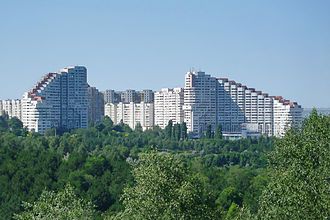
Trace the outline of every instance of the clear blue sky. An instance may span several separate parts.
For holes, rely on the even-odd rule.
[[[229,0],[225,1],[217,0],[162,0],[157,1],[133,0],[129,1],[91,0],[87,1],[79,0],[0,0],[0,99],[13,98],[20,98],[23,93],[30,88],[47,72],[56,71],[62,67],[70,65],[84,65],[88,68],[90,84],[102,90],[109,88],[119,90],[130,88],[137,89],[149,88],[157,90],[163,87],[183,86],[185,72],[192,67],[205,71],[219,77],[227,77],[273,95],[281,95],[289,99],[297,101],[305,107],[330,107],[330,0],[324,0]]]

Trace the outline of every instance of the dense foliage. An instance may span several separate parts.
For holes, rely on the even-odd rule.
[[[92,204],[81,199],[76,196],[71,186],[67,185],[64,189],[57,193],[46,191],[43,192],[38,200],[32,204],[28,203],[24,203],[25,211],[21,213],[14,216],[15,219],[20,220],[43,219],[43,220],[56,219],[67,219],[74,220],[87,219],[91,219],[95,216],[95,212]]]
[[[325,219],[330,217],[329,173],[330,163],[330,118],[313,112],[310,118],[306,120],[302,129],[289,131],[283,139],[264,138],[254,139],[244,139],[235,141],[223,140],[221,127],[217,128],[215,134],[210,131],[206,131],[203,138],[196,140],[188,138],[186,125],[169,123],[165,129],[156,128],[152,130],[143,131],[139,127],[134,131],[124,124],[114,125],[108,117],[87,129],[79,129],[64,133],[50,129],[43,135],[27,132],[18,119],[0,116],[0,219],[7,219],[27,215],[48,204],[52,207],[52,200],[67,190],[65,186],[71,184],[70,193],[73,202],[79,211],[80,204],[90,204],[93,219],[222,219]]]
[[[303,128],[299,131],[291,131],[282,139],[277,144],[275,149],[270,156],[270,182],[263,194],[261,200],[259,215],[259,219],[286,219],[290,220],[307,219],[330,219],[330,117],[320,115],[314,110],[311,114],[310,118],[305,121]]]
[[[114,218],[117,219],[143,219],[148,220],[165,219],[169,220],[184,219],[214,219],[214,212],[210,208],[212,205],[209,200],[202,180],[198,175],[193,175],[187,166],[178,155],[166,153],[150,152],[147,154],[141,154],[138,161],[133,163],[133,174],[135,181],[134,186],[125,188],[122,198],[125,209]]]
[[[225,216],[233,204],[240,206],[246,204],[253,212],[257,211],[258,198],[267,183],[265,168],[267,164],[266,153],[272,150],[273,139],[263,138],[257,140],[247,139],[235,141],[223,140],[220,132],[198,140],[188,139],[185,125],[170,125],[164,130],[157,128],[145,131],[138,129],[134,131],[124,124],[114,125],[110,119],[106,118],[100,123],[94,125],[87,129],[79,129],[61,134],[59,131],[50,130],[44,135],[26,132],[19,120],[0,117],[0,218],[9,219],[15,214],[24,211],[23,202],[32,204],[38,200],[44,190],[58,192],[65,188],[66,184],[70,183],[79,199],[92,202],[99,217],[113,215],[124,210],[123,201],[120,200],[126,186],[132,186],[133,182],[131,161],[136,161],[141,153],[156,149],[161,152],[180,155],[188,170],[199,178],[203,183],[203,191],[208,192],[208,201],[218,214],[217,219]]]

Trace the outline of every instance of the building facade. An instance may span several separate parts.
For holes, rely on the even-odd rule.
[[[138,102],[137,97],[138,99],[137,94],[137,92],[135,90],[129,89],[123,92],[121,92],[121,102],[125,103]]]
[[[0,115],[5,114],[6,114],[10,117],[9,118],[15,117],[21,120],[22,120],[22,109],[21,100],[16,99],[14,100],[0,100]]]
[[[128,125],[133,129],[135,129],[137,124],[141,125],[143,130],[150,129],[154,127],[154,104],[152,103],[146,103],[142,102],[138,103],[130,102],[132,103],[125,103],[121,102],[117,104],[113,103],[107,103],[105,106],[105,115],[111,118],[111,119],[114,123],[115,124],[123,123]]]
[[[276,96],[274,97],[273,98],[274,102],[273,103],[274,114],[273,125],[274,132],[274,136],[280,137],[284,136],[287,130],[293,127],[299,127],[301,124],[303,120],[302,114],[303,110],[300,105],[299,106],[296,102],[292,102],[288,100],[282,99],[284,98],[280,96]]]
[[[113,90],[107,90],[103,92],[104,102],[105,103],[115,103],[115,91]]]
[[[104,99],[103,95],[99,90],[94,87],[90,87],[89,85],[88,90],[88,122],[93,123],[95,123],[101,121],[104,115]]]
[[[217,88],[218,86],[216,78],[212,77],[204,72],[198,72],[188,72],[185,77],[184,98],[184,104],[183,108],[184,112],[184,120],[187,125],[188,131],[193,133],[199,136],[205,131],[210,124],[214,130],[217,123]]]
[[[217,115],[218,121],[222,126],[223,130],[230,133],[241,132],[243,124],[251,124],[247,127],[257,127],[259,132],[263,134],[271,136],[273,133],[273,99],[268,94],[257,91],[253,88],[249,88],[246,86],[224,78],[217,79],[219,84],[218,89],[217,95],[218,103],[218,111]]]
[[[154,101],[154,92],[151,90],[143,90],[139,92],[138,97],[139,95],[138,100],[141,102],[149,103],[153,103]]]
[[[31,90],[23,95],[22,104],[22,121],[24,126],[25,126],[31,131],[43,133],[50,128],[68,129],[81,128],[87,128],[88,124],[88,95],[87,90],[88,86],[87,81],[87,69],[82,66],[75,66],[61,69],[58,73],[47,73]]]
[[[264,135],[270,136],[274,135],[279,137],[283,136],[286,130],[291,127],[300,125],[302,120],[302,107],[295,102],[292,102],[279,97],[269,96],[268,94],[235,82],[226,78],[216,78],[202,72],[188,72],[185,77],[184,102],[184,120],[187,124],[188,131],[198,136],[205,132],[207,128],[210,124],[213,131],[217,125],[221,125],[223,132],[229,134],[235,134],[240,133],[247,128],[253,128],[252,130]]]
[[[221,125],[223,133],[229,137],[233,134],[237,136],[247,136],[251,134],[255,136],[262,135],[282,137],[289,128],[299,126],[302,121],[302,107],[296,103],[278,96],[269,96],[268,94],[246,86],[226,78],[217,78],[200,71],[191,71],[186,74],[184,88],[163,89],[155,93],[151,90],[136,91],[131,89],[119,93],[113,90],[107,90],[102,94],[94,87],[89,87],[87,83],[87,69],[82,66],[66,67],[55,73],[47,73],[30,91],[25,93],[22,100],[10,100],[0,101],[0,113],[5,112],[11,117],[16,117],[22,120],[24,126],[39,133],[43,133],[50,128],[72,129],[77,128],[86,128],[89,122],[99,122],[104,115],[109,116],[115,124],[124,123],[135,129],[137,124],[141,125],[144,130],[152,128],[157,125],[164,129],[171,119],[174,124],[185,122],[190,133],[194,136],[199,137],[211,126],[211,130],[215,131],[216,127]]]
[[[173,124],[180,123],[182,123],[184,120],[183,103],[184,105],[184,90],[181,88],[176,88],[172,89],[168,88],[165,88],[155,93],[154,99],[155,111],[155,125],[156,125],[162,128],[165,128],[170,120],[172,120]]]

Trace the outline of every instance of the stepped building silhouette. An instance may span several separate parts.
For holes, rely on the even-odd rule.
[[[22,119],[23,125],[29,129],[27,130],[43,133],[50,128],[57,128],[67,130],[77,128],[87,128],[88,124],[88,95],[87,91],[88,87],[87,80],[87,69],[82,66],[74,66],[61,69],[59,72],[46,74],[30,91],[25,93],[22,100]]]
[[[301,125],[302,119],[302,113],[303,109],[295,102],[287,100],[280,96],[271,96],[265,93],[228,79],[226,78],[217,78],[199,71],[199,72],[189,71],[185,77],[184,100],[184,121],[187,123],[188,131],[199,137],[210,125],[213,132],[217,126],[221,125],[223,132],[228,134],[232,134],[246,132],[254,132],[269,136],[273,135],[280,137],[284,135],[287,129]]]

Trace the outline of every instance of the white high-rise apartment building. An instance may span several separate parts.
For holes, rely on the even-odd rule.
[[[222,126],[223,130],[230,133],[240,132],[242,128],[242,124],[250,124],[250,126],[257,127],[259,132],[262,134],[269,135],[269,136],[273,134],[273,99],[268,94],[257,91],[253,88],[247,88],[247,86],[241,84],[234,81],[229,80],[224,78],[217,79],[219,84],[218,89],[217,97],[218,101],[218,109],[217,107],[218,115],[218,121]]]
[[[113,90],[105,90],[107,91],[103,92],[104,100],[105,103],[115,103],[115,91]]]
[[[186,122],[188,130],[193,133],[199,135],[206,130],[209,125],[211,125],[214,131],[217,121],[217,86],[218,86],[216,78],[212,77],[204,72],[188,72],[185,77],[184,98],[184,104],[183,108],[184,112],[184,121]]]
[[[220,124],[224,132],[229,133],[237,133],[242,131],[242,127],[254,127],[259,133],[270,136],[272,135],[279,136],[283,136],[287,128],[299,125],[302,120],[302,108],[296,103],[274,97],[262,92],[225,78],[216,78],[201,72],[187,72],[185,80],[184,107],[184,119],[187,124],[188,131],[193,133],[199,135],[206,130],[207,126],[211,125],[213,131],[216,125]]]
[[[140,98],[139,98],[141,102],[149,103],[154,102],[154,92],[152,90],[146,89],[147,90],[143,90],[139,92],[139,94]]]
[[[17,100],[18,99],[14,100],[0,100],[0,115],[2,115],[2,113],[6,113],[9,117],[9,118],[16,117],[21,120],[22,120],[22,115],[21,100]]]
[[[117,105],[119,104],[115,103],[106,103],[104,107],[104,115],[110,117],[114,124],[117,124],[121,122],[119,121],[118,123],[117,118]]]
[[[121,93],[121,102],[126,103],[136,102],[137,96],[137,92],[135,90],[129,89]]]
[[[184,105],[184,90],[181,88],[175,88],[173,89],[165,88],[155,93],[154,105],[155,103],[155,125],[157,125],[162,128],[165,128],[170,120],[172,120],[173,124],[180,123],[182,123],[184,120],[183,103]]]
[[[119,124],[121,122],[128,125],[133,129],[135,129],[136,125],[139,124],[141,125],[143,130],[149,129],[153,128],[154,124],[154,104],[152,103],[144,103],[146,102],[134,103],[135,102],[125,103],[121,102],[117,104],[113,103],[107,103],[105,106],[105,115],[111,118],[111,119],[114,123],[115,124]]]
[[[65,68],[56,73],[47,73],[30,91],[25,93],[22,100],[22,123],[30,130],[34,130],[35,132],[44,133],[49,128],[71,129],[78,128],[87,128],[88,124],[88,105],[87,90],[88,86],[87,81],[87,69],[82,66],[74,66]]]
[[[300,105],[299,105],[295,102],[291,102],[288,100],[283,99],[281,96],[272,97],[274,98],[273,106],[274,116],[274,136],[281,137],[283,137],[286,131],[292,127],[296,127],[300,126],[303,119],[302,118],[302,112],[303,110]]]
[[[124,92],[118,92],[114,90],[109,89],[107,90],[103,92],[102,92],[104,97],[104,101],[105,105],[107,103],[119,103],[121,101],[121,97],[123,93]]]

